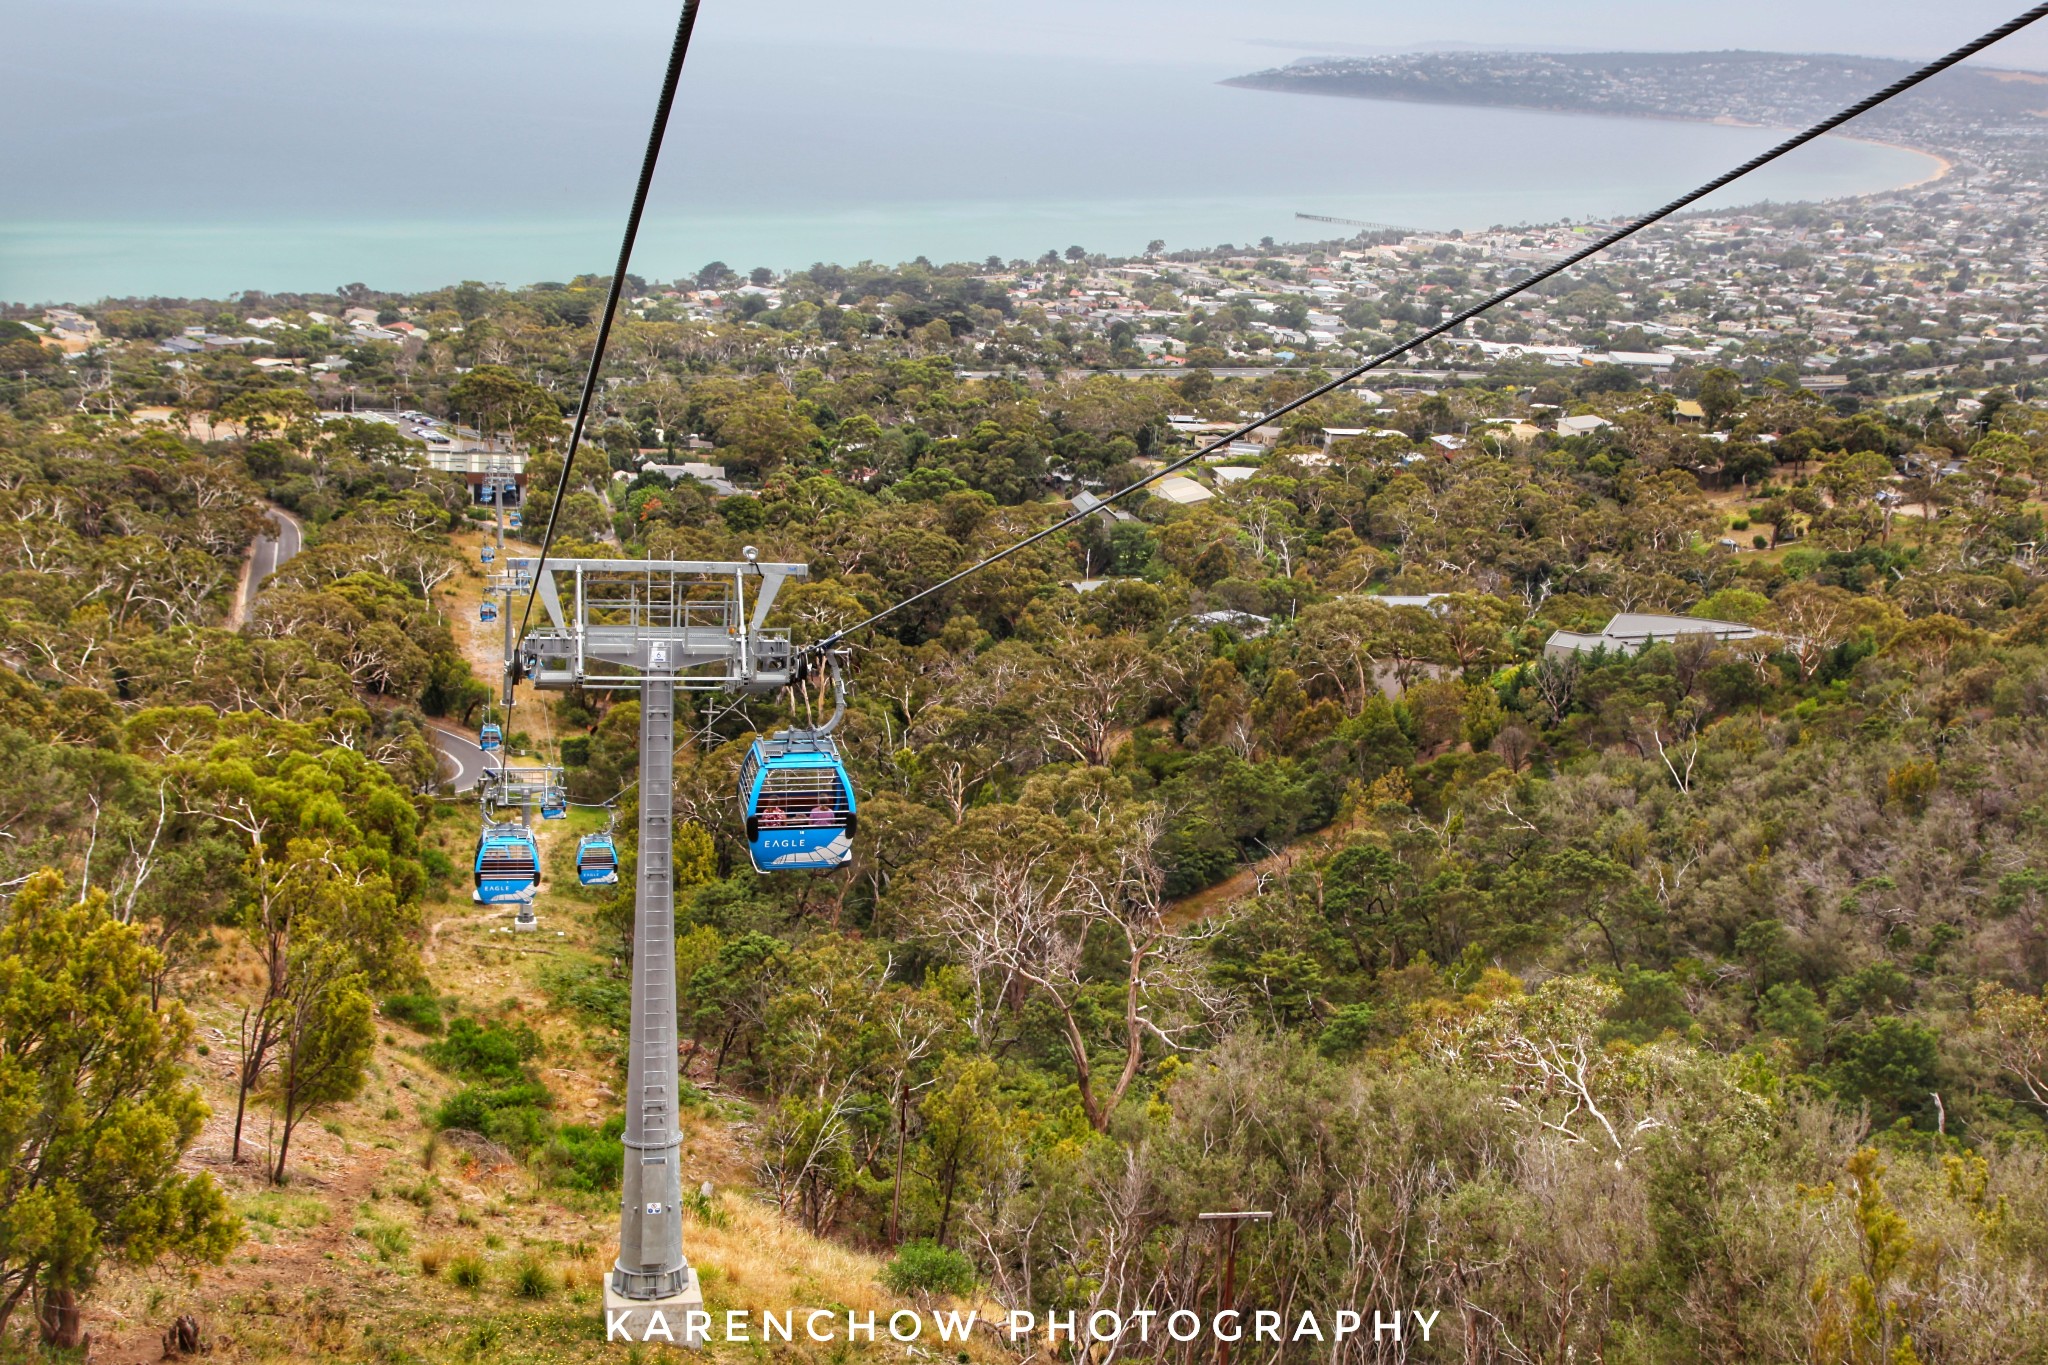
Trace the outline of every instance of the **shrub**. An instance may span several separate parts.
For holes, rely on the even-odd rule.
[[[1939,1036],[1928,1025],[1888,1016],[1879,1020],[1867,1031],[1849,1036],[1842,1045],[1840,1062],[1833,1068],[1831,1077],[1838,1092],[1852,1102],[1868,1104],[1874,1121],[1888,1127],[1895,1116],[1914,1118],[1923,1116],[1929,1097],[1943,1086],[1939,1055]]]
[[[1911,812],[1918,813],[1924,809],[1928,798],[1940,784],[1940,770],[1932,760],[1914,760],[1892,769],[1887,774],[1886,784],[1888,800],[1902,805]]]
[[[436,1201],[439,1191],[431,1178],[424,1178],[415,1184],[397,1187],[394,1192],[398,1198],[415,1205],[424,1210],[430,1210]]]
[[[706,1226],[723,1229],[730,1225],[723,1205],[712,1196],[708,1196],[700,1190],[684,1191],[682,1198],[683,1207],[692,1219]]]
[[[1769,548],[1769,540],[1764,534],[1757,534],[1752,537],[1753,548],[1760,550],[1764,550]]]
[[[409,1235],[404,1228],[393,1224],[377,1223],[358,1228],[356,1232],[376,1251],[379,1260],[388,1262],[402,1257],[410,1250],[411,1244]]]
[[[448,1264],[451,1253],[446,1243],[437,1242],[421,1249],[418,1254],[418,1263],[422,1273],[429,1278],[437,1277]]]
[[[418,1032],[433,1035],[441,1034],[444,1022],[440,1001],[426,991],[390,995],[383,1003],[382,1012],[386,1017],[404,1024]]]
[[[477,1132],[504,1147],[524,1155],[548,1141],[550,1122],[543,1107],[552,1100],[546,1089],[536,1083],[502,1088],[469,1087],[449,1098],[436,1113],[436,1126]]]
[[[920,1292],[963,1295],[971,1291],[975,1282],[974,1266],[964,1254],[931,1241],[922,1239],[904,1244],[882,1271],[883,1284],[895,1294],[908,1294]]]
[[[497,1022],[482,1023],[469,1019],[459,1019],[449,1026],[446,1039],[425,1049],[425,1055],[438,1067],[466,1080],[509,1085],[526,1079],[526,1063],[540,1052],[538,1035],[524,1025],[509,1027]]]
[[[614,1115],[598,1130],[576,1125],[563,1126],[546,1145],[539,1164],[546,1178],[568,1188],[592,1192],[601,1192],[616,1189],[620,1180],[624,1151],[621,1141],[624,1123],[623,1115]]]
[[[1333,1013],[1317,1040],[1318,1051],[1326,1058],[1339,1059],[1356,1055],[1370,1043],[1379,1022],[1379,1008],[1369,1003],[1352,1003],[1343,1006]]]
[[[481,1259],[471,1253],[454,1258],[449,1271],[451,1281],[460,1288],[471,1290],[479,1289],[485,1281],[485,1268]]]
[[[456,1128],[487,1134],[492,1115],[498,1111],[517,1108],[545,1106],[551,1098],[544,1087],[535,1082],[502,1087],[469,1086],[449,1097],[436,1111],[436,1126],[444,1129]]]
[[[514,1271],[513,1292],[519,1298],[537,1300],[546,1298],[553,1293],[555,1286],[554,1279],[546,1267],[536,1260],[529,1258],[522,1260]]]

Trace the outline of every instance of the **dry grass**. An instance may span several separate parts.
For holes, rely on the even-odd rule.
[[[215,1341],[214,1365],[354,1358],[405,1359],[436,1365],[490,1359],[512,1365],[622,1359],[602,1343],[601,1292],[616,1251],[616,1200],[546,1187],[506,1152],[462,1134],[430,1138],[420,1123],[455,1084],[416,1055],[414,1036],[397,1028],[377,1047],[363,1095],[320,1116],[340,1131],[309,1123],[294,1140],[290,1187],[274,1191],[263,1181],[261,1159],[274,1134],[267,1109],[253,1103],[243,1166],[227,1160],[233,1105],[231,1032],[256,976],[247,946],[233,930],[221,930],[216,953],[195,972],[187,992],[210,1052],[188,1058],[213,1112],[186,1166],[214,1173],[247,1220],[249,1235],[224,1266],[186,1275],[112,1268],[86,1305],[98,1365],[148,1365],[159,1357],[162,1327],[179,1313],[194,1313]],[[783,1311],[814,1306],[887,1316],[908,1304],[879,1286],[880,1259],[808,1235],[747,1190],[754,1159],[748,1129],[723,1105],[684,1116],[688,1185],[707,1177],[721,1186],[710,1217],[689,1220],[685,1244],[713,1310]],[[595,937],[582,899],[550,895],[541,910],[548,928],[534,954],[500,952],[491,909],[472,905],[457,891],[425,908],[432,943],[425,965],[433,994],[456,997],[463,1012],[512,1010],[545,1038],[544,1072],[564,1121],[598,1122],[617,1105],[615,1060],[579,1019],[552,1010],[541,976],[560,955],[590,951]],[[776,1358],[798,1362],[902,1358],[887,1344],[776,1346]],[[554,1287],[545,1297],[519,1297],[519,1268],[535,1266]],[[719,1345],[709,1353],[739,1358],[757,1347]],[[456,1269],[474,1266],[482,1284],[465,1289]],[[434,841],[450,837],[449,821],[427,831]],[[994,1348],[974,1347],[976,1358],[998,1359]]]
[[[579,1289],[601,1290],[615,1260],[610,1250],[602,1246],[580,1243],[560,1265],[560,1274],[564,1287],[572,1292]]]
[[[437,1277],[448,1264],[454,1255],[453,1247],[445,1239],[430,1244],[420,1249],[417,1259],[422,1274],[429,1278]]]
[[[685,1230],[686,1252],[698,1270],[707,1296],[736,1309],[782,1311],[792,1306],[841,1305],[857,1313],[886,1313],[904,1305],[879,1286],[881,1262],[877,1258],[813,1237],[761,1201],[725,1195],[715,1198],[723,1227],[692,1218]]]

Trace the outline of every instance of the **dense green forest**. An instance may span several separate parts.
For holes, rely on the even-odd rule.
[[[788,719],[794,698],[735,713],[701,699],[677,762],[679,1019],[698,1112],[740,1116],[748,1199],[820,1241],[880,1255],[889,1289],[1060,1311],[1217,1304],[1214,1209],[1273,1209],[1238,1249],[1236,1305],[1282,1312],[1441,1310],[1431,1340],[1242,1345],[1255,1360],[1962,1362],[2048,1360],[2048,573],[2042,566],[2048,415],[2007,391],[1827,402],[1763,371],[1682,370],[1666,392],[1606,372],[1539,368],[1527,375],[1317,401],[1198,504],[1144,496],[964,582],[857,640],[846,746],[864,804],[854,864],[832,877],[753,874],[732,791],[747,737]],[[394,425],[330,415],[337,391],[224,354],[167,365],[150,341],[198,320],[357,302],[274,299],[102,309],[109,347],[84,361],[23,353],[0,432],[0,1080],[0,1326],[12,1350],[77,1340],[97,1288],[136,1265],[239,1257],[256,1184],[293,1180],[294,1136],[416,1062],[446,1093],[390,1121],[494,1148],[601,1219],[618,1171],[616,1113],[567,1113],[559,1067],[621,1067],[631,896],[549,890],[542,905],[581,924],[590,949],[549,959],[524,1001],[484,998],[429,961],[428,907],[455,900],[474,813],[440,795],[427,719],[473,726],[492,696],[465,647],[479,513]],[[744,321],[623,323],[604,407],[564,491],[561,553],[807,561],[814,577],[783,592],[778,622],[813,641],[1062,516],[1074,488],[1116,486],[1187,447],[1171,416],[1234,424],[1322,378],[961,373],[941,336],[1000,333],[1004,307],[963,274],[814,270]],[[523,441],[538,509],[563,479],[564,403],[602,282],[371,300],[436,339],[351,350],[350,382]],[[510,719],[514,745],[564,763],[581,802],[627,789],[637,760],[634,702],[525,694]],[[1753,637],[1546,655],[1554,631],[1594,631],[1625,610],[1753,625]],[[308,545],[240,616],[236,574],[266,499],[304,518]],[[693,431],[744,491],[728,497],[642,467]],[[444,1358],[398,1333],[364,1358]],[[192,1156],[203,1125],[233,1123],[229,1148]],[[714,1307],[750,1302],[738,1280],[714,1285]]]

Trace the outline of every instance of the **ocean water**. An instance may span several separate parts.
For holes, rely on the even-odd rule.
[[[633,268],[647,278],[672,279],[717,258],[735,266],[1029,256],[1069,246],[1132,254],[1156,237],[1176,247],[1339,236],[1345,229],[1295,220],[1298,211],[1420,228],[1471,227],[1639,212],[1771,144],[1768,130],[1309,97],[1220,86],[1237,68],[719,41],[715,28],[699,30]],[[244,289],[325,290],[347,281],[406,290],[471,278],[516,285],[611,267],[664,51],[593,42],[588,50],[510,34],[408,51],[403,30],[279,20],[236,33],[232,62],[169,5],[60,5],[0,59],[0,125],[14,130],[0,181],[0,300],[81,302],[126,295],[219,296]],[[1724,192],[1721,204],[1868,194],[1929,176],[1932,159],[1903,149],[1830,138]]]

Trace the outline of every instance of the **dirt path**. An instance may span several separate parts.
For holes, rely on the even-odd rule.
[[[297,1287],[332,1275],[332,1264],[346,1256],[355,1235],[355,1213],[384,1174],[395,1152],[370,1146],[328,1178],[307,1172],[304,1155],[296,1155],[287,1192],[298,1197],[314,1196],[326,1206],[320,1221],[287,1239],[281,1228],[277,1240],[261,1248],[262,1255],[236,1255],[225,1266],[204,1272],[209,1298],[216,1302],[256,1299],[273,1293],[278,1285]],[[87,1358],[95,1365],[151,1365],[163,1358],[162,1331],[169,1324],[138,1321],[109,1324],[102,1313],[91,1314],[97,1327]],[[261,1150],[238,1167],[224,1160],[202,1163],[230,1190],[260,1190],[263,1186]],[[229,1321],[202,1322],[202,1329],[212,1336],[235,1328]]]
[[[1297,864],[1323,856],[1352,830],[1350,825],[1328,827],[1305,836],[1257,861],[1243,866],[1225,880],[1168,904],[1164,917],[1169,927],[1182,928],[1226,912],[1236,903],[1257,893],[1274,877],[1284,874]]]
[[[443,590],[443,607],[448,613],[458,644],[478,678],[495,691],[502,681],[504,668],[504,619],[486,623],[479,619],[479,609],[488,589],[488,575],[500,565],[481,566],[480,551],[485,543],[495,544],[495,531],[463,530],[452,537],[470,571],[450,580]],[[551,752],[557,738],[552,706],[529,687],[516,698],[513,728],[521,729],[547,752]],[[537,555],[538,546],[507,536],[505,557]],[[513,612],[523,609],[524,595],[513,596]]]

